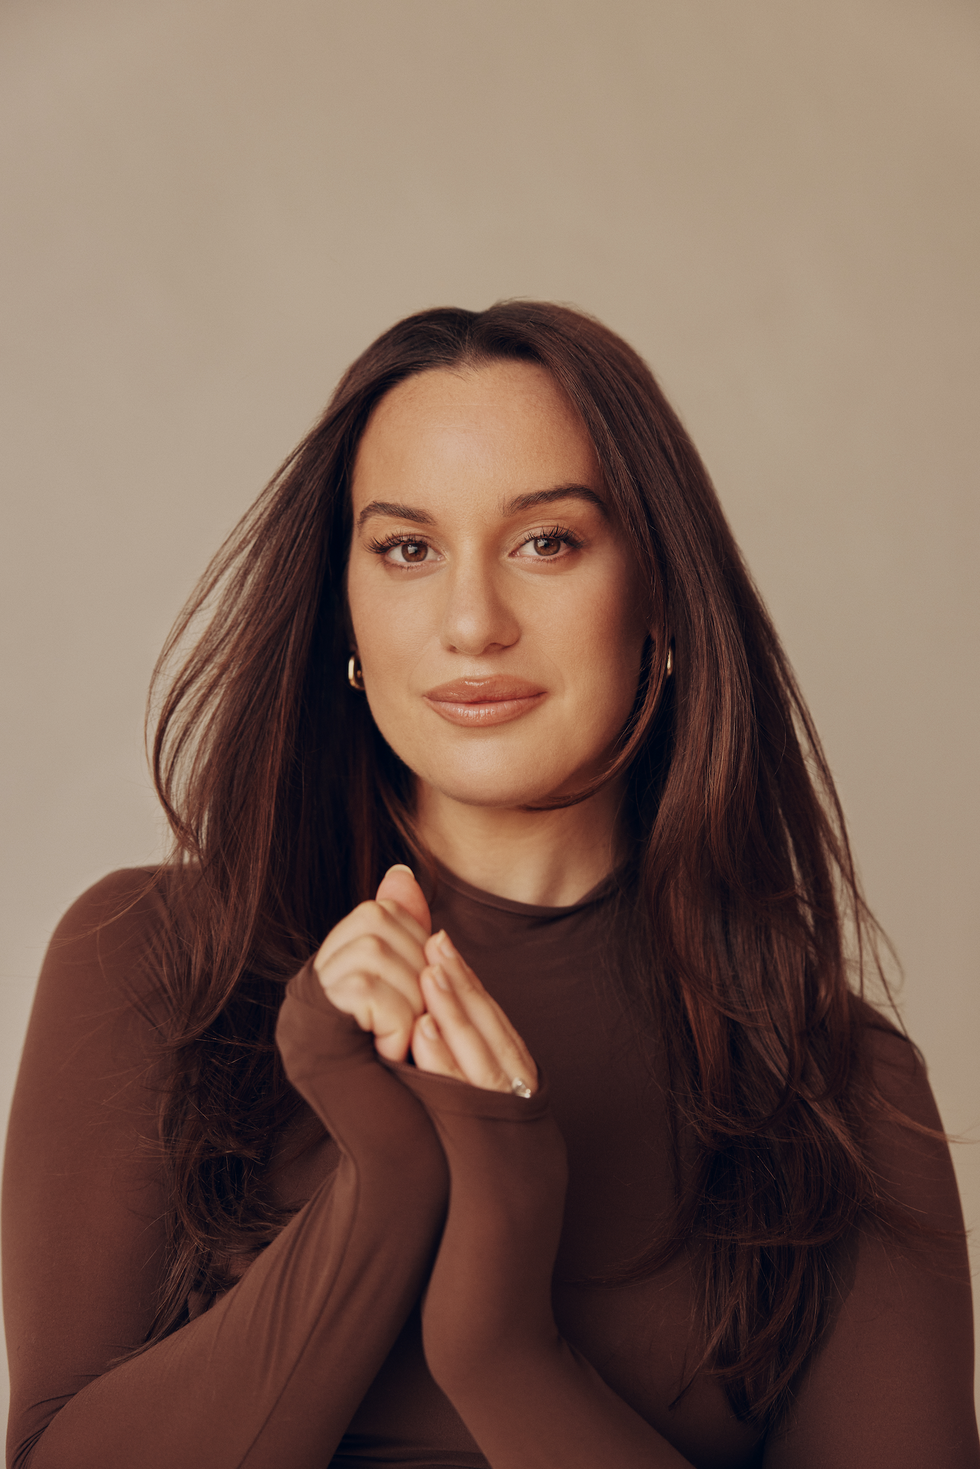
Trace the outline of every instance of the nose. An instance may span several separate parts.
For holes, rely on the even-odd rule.
[[[443,645],[447,650],[471,656],[478,656],[503,650],[514,645],[520,636],[520,629],[515,610],[510,604],[492,567],[467,558],[466,563],[457,563],[445,581],[446,601],[443,610],[441,634]]]

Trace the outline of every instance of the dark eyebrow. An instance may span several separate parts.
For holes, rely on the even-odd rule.
[[[598,494],[587,487],[573,484],[519,495],[506,504],[504,513],[508,515],[567,498],[576,498],[596,505],[604,515],[608,514],[606,505]]]
[[[420,525],[434,525],[434,519],[428,512],[401,504],[386,502],[372,501],[361,511],[357,521],[357,529],[360,530],[366,520],[374,516],[385,516],[397,519],[407,520]]]
[[[530,492],[518,496],[505,504],[504,513],[509,516],[535,507],[568,498],[575,498],[595,504],[605,516],[608,510],[599,495],[587,487],[578,485],[567,485],[545,490]],[[426,511],[402,504],[388,502],[372,501],[360,512],[357,522],[358,532],[371,516],[386,516],[392,518],[406,520],[419,525],[431,525],[435,523],[433,516]]]

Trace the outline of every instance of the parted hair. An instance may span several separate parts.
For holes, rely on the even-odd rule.
[[[634,708],[610,769],[626,771],[630,859],[621,881],[619,978],[634,1008],[638,1035],[659,1035],[674,1145],[677,1211],[640,1260],[624,1261],[609,1283],[643,1278],[684,1249],[693,1252],[700,1289],[699,1347],[690,1368],[718,1375],[738,1416],[766,1425],[778,1421],[832,1316],[842,1255],[857,1229],[915,1230],[881,1191],[863,1137],[867,1117],[890,1108],[877,1086],[866,1041],[875,1014],[861,997],[865,971],[880,973],[875,927],[862,900],[830,771],[790,667],[694,446],[645,363],[621,338],[589,316],[556,304],[510,300],[478,313],[449,307],[417,313],[384,332],[345,373],[324,413],[219,551],[166,643],[156,674],[154,776],[175,837],[167,878],[176,917],[164,976],[170,1016],[162,1131],[170,1182],[170,1270],[152,1341],[184,1321],[188,1292],[217,1293],[288,1219],[269,1191],[270,1160],[286,1129],[303,1126],[303,1108],[282,1073],[273,1034],[284,982],[344,914],[373,892],[392,861],[426,861],[414,829],[412,776],[375,729],[366,701],[346,683],[351,638],[344,583],[351,532],[350,480],[359,440],[374,406],[391,387],[417,373],[519,359],[545,367],[579,413],[595,447],[610,506],[645,581],[655,623]],[[666,646],[673,647],[673,677],[665,677]]]

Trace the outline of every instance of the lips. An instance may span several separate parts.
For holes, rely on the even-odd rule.
[[[423,696],[433,711],[449,722],[460,726],[481,727],[505,723],[520,717],[538,706],[544,700],[545,692],[539,685],[516,677],[495,676],[486,678],[460,679],[437,686]]]

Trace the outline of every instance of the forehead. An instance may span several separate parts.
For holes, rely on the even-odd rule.
[[[452,486],[509,495],[566,481],[600,487],[599,467],[593,444],[577,411],[546,370],[536,364],[505,361],[458,370],[434,369],[398,383],[375,407],[358,447],[352,486],[355,508],[376,492],[379,482],[434,493]]]

